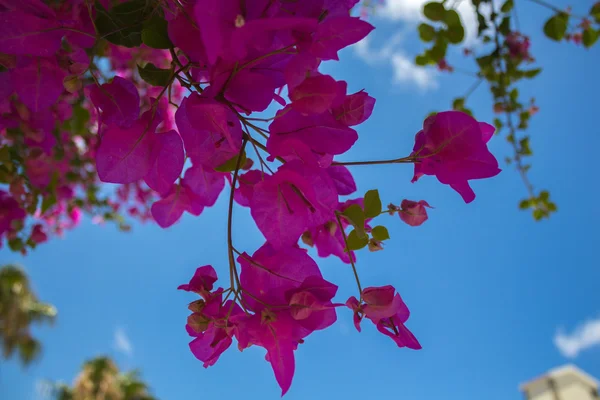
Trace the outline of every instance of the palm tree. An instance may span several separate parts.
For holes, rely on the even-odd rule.
[[[31,289],[27,275],[20,267],[13,265],[0,266],[0,342],[3,358],[7,359],[17,352],[21,361],[24,365],[29,364],[41,354],[41,343],[31,336],[30,329],[32,324],[53,323],[57,313],[56,308],[50,304],[40,302]]]
[[[142,381],[138,371],[132,371],[125,373],[121,373],[114,362],[106,357],[99,357],[89,361],[84,364],[82,372],[76,378],[72,388],[65,385],[56,385],[55,400],[157,400],[148,393],[148,385]]]

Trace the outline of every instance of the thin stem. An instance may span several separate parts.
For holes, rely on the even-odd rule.
[[[530,197],[531,198],[535,198],[535,191],[529,179],[516,143],[516,135],[517,131],[512,120],[512,113],[509,106],[510,102],[507,93],[507,87],[502,83],[505,81],[506,69],[505,63],[502,58],[501,53],[500,34],[497,22],[493,20],[495,33],[494,38],[497,49],[499,55],[498,60],[498,67],[500,75],[499,83],[503,90],[504,94],[502,98],[505,105],[505,113],[507,126],[509,130],[509,134],[512,139],[510,142],[514,151],[514,158],[517,169],[526,188]]]
[[[552,10],[556,12],[557,13],[567,13],[571,16],[577,18],[583,19],[587,17],[581,15],[573,14],[557,7],[545,1],[541,0],[529,0],[529,1],[537,4]]]
[[[241,148],[239,152],[235,170],[232,181],[229,200],[228,212],[227,235],[228,253],[230,268],[230,277],[231,289],[234,290],[234,278],[238,287],[241,287],[237,270],[233,251],[232,230],[232,219],[235,188],[238,179],[242,156],[248,140],[244,138]]]
[[[463,97],[466,100],[480,85],[483,81],[483,78],[480,77],[469,89]]]
[[[419,161],[414,157],[406,157],[402,158],[386,160],[362,161],[337,162],[333,162],[332,165],[343,165],[347,166],[364,165],[374,165],[389,164],[410,163],[414,163]]]
[[[362,289],[360,281],[354,261],[350,250],[347,250],[347,251],[355,278],[359,292],[359,298],[362,302]],[[339,228],[341,231],[346,249],[348,249],[347,237],[340,219],[339,214],[337,211],[335,214],[337,223]]]

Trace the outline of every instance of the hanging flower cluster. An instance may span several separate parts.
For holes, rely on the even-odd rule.
[[[72,1],[45,3],[35,0],[15,4],[0,6],[0,50],[3,54],[0,143],[11,151],[10,190],[0,192],[0,235],[13,236],[28,214],[50,220],[68,215],[74,224],[80,211],[104,207],[158,223],[163,229],[175,224],[185,212],[197,216],[215,203],[223,190],[228,189],[228,247],[229,283],[219,286],[216,269],[208,265],[198,268],[189,283],[179,288],[201,296],[190,304],[187,325],[192,353],[208,367],[214,365],[235,338],[240,351],[253,345],[263,347],[284,395],[290,387],[294,373],[294,353],[312,332],[330,327],[336,320],[338,306],[351,309],[357,330],[365,317],[400,347],[422,348],[406,325],[410,311],[393,286],[362,288],[356,267],[356,250],[380,251],[389,235],[385,226],[373,223],[381,214],[396,214],[411,227],[426,222],[428,202],[405,200],[384,210],[377,189],[360,196],[348,165],[414,164],[414,181],[428,174],[457,191],[468,204],[476,197],[468,181],[496,176],[500,171],[496,160],[486,147],[495,129],[457,110],[429,116],[416,136],[412,153],[392,160],[344,162],[335,161],[358,141],[357,127],[371,116],[376,101],[364,90],[349,94],[348,84],[320,71],[322,61],[337,60],[339,51],[365,38],[374,27],[351,12],[358,0],[202,0]],[[334,256],[352,267],[359,293],[341,304],[334,301],[338,286],[325,280],[317,264],[304,246],[314,247],[319,257]],[[232,238],[234,205],[248,208],[266,243],[251,254],[235,249]],[[103,202],[92,203],[89,192],[98,181],[122,185]],[[33,226],[30,240],[37,243],[47,240],[42,224]],[[77,114],[83,114],[94,130],[76,130]],[[33,196],[54,197],[54,203],[39,208]],[[263,112],[279,108],[265,119]],[[86,193],[85,202],[77,193]]]

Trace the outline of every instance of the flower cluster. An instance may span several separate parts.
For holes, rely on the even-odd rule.
[[[352,268],[360,295],[344,302],[353,312],[357,329],[364,316],[400,347],[418,349],[422,346],[406,326],[409,310],[393,286],[362,288],[356,266],[358,249],[381,250],[389,235],[387,227],[373,223],[380,215],[398,213],[404,223],[415,227],[427,221],[428,202],[404,200],[384,211],[376,189],[357,196],[357,186],[347,166],[390,163],[414,163],[414,181],[425,175],[433,175],[456,190],[468,204],[476,197],[468,181],[496,176],[500,171],[496,160],[486,147],[495,129],[457,110],[430,116],[416,136],[412,154],[392,160],[343,162],[337,160],[359,139],[356,127],[371,117],[376,101],[364,90],[349,94],[348,84],[320,71],[323,61],[338,60],[340,50],[365,38],[374,27],[351,12],[358,0],[191,0],[133,0],[121,2],[53,2],[51,7],[38,0],[31,0],[21,5],[0,6],[0,50],[14,60],[0,76],[5,111],[0,128],[2,144],[19,150],[10,160],[16,164],[9,181],[10,191],[0,191],[0,235],[13,235],[28,214],[54,221],[69,215],[74,224],[80,209],[93,213],[99,207],[110,210],[95,220],[112,219],[120,210],[143,220],[152,219],[164,229],[174,224],[186,213],[196,216],[215,204],[224,189],[229,188],[228,237],[229,284],[217,286],[217,274],[211,265],[198,268],[190,282],[179,287],[202,297],[190,303],[187,327],[192,353],[207,366],[212,366],[236,338],[240,351],[253,345],[263,347],[283,393],[289,389],[295,371],[294,353],[311,333],[329,327],[337,320],[336,285],[325,280],[310,251],[298,243],[315,248],[319,257],[335,256]],[[232,238],[234,204],[248,208],[266,243],[251,254],[235,249]],[[96,181],[122,185],[110,196],[99,202]],[[30,240],[36,244],[48,239],[41,225],[34,225]],[[54,203],[39,208],[31,195],[54,199]],[[77,130],[82,114],[93,129]],[[277,108],[267,119],[261,113]]]

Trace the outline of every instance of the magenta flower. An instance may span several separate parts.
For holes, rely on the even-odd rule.
[[[491,138],[494,132],[494,127],[486,123],[480,123],[466,113],[455,111],[447,111],[431,116],[424,121],[423,129],[416,134],[414,150],[411,156],[416,158],[414,177],[411,182],[416,182],[422,175],[435,175],[441,183],[449,185],[460,194],[466,203],[472,202],[475,198],[475,194],[469,185],[469,180],[489,178],[497,175],[501,171],[498,167],[498,162],[487,147],[487,143]]]
[[[388,285],[381,287],[371,287],[367,288],[362,291],[362,303],[353,296],[347,300],[346,306],[354,311],[354,325],[360,333],[360,323],[363,317],[370,319],[376,326],[379,331],[392,339],[400,347],[407,347],[413,349],[421,349],[421,345],[416,338],[404,324],[408,320],[410,313],[408,309],[398,293],[396,293],[393,286]]]
[[[178,290],[182,290],[186,291],[195,292],[205,297],[208,293],[212,291],[214,283],[218,280],[217,273],[211,265],[206,265],[201,267],[197,268],[194,275],[188,284],[183,284],[178,287]]]
[[[130,80],[115,76],[111,82],[98,86],[94,84],[90,86],[89,93],[90,98],[94,105],[102,111],[101,118],[101,122],[110,125],[114,124],[123,127],[129,127],[138,119],[140,112],[140,97],[137,88]]]
[[[273,247],[282,248],[294,245],[306,230],[333,219],[333,211],[338,203],[338,195],[331,178],[320,168],[309,166],[297,160],[284,164],[273,176],[265,176],[264,180],[256,184],[250,202],[251,214],[257,225],[267,240]]]
[[[3,235],[11,230],[12,225],[13,221],[19,221],[23,220],[26,216],[25,210],[21,208],[16,200],[8,193],[0,189],[0,246],[1,244],[1,239]]]
[[[400,219],[410,226],[419,226],[425,222],[428,218],[426,208],[432,208],[426,201],[422,200],[417,202],[405,199],[401,203],[399,213]]]

